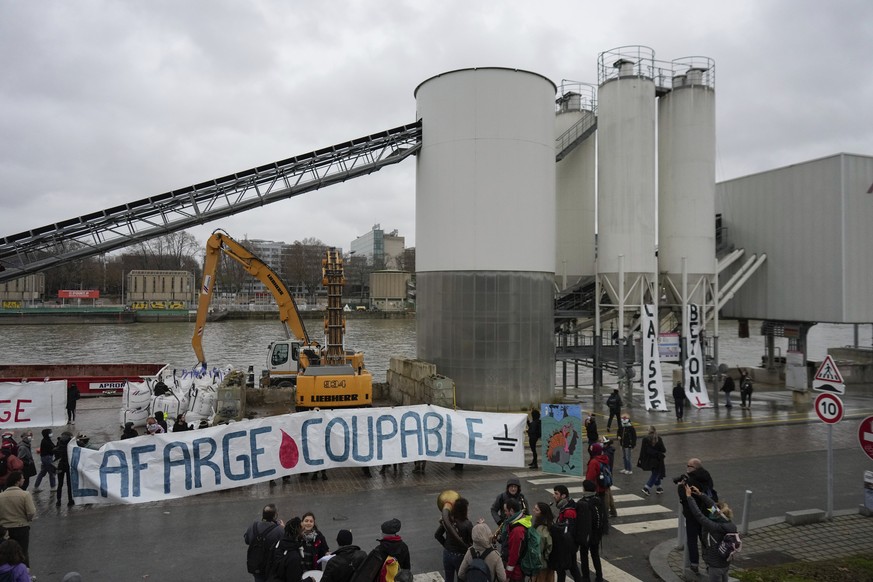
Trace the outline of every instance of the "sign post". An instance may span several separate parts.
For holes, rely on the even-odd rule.
[[[827,474],[827,504],[826,519],[831,519],[833,514],[833,477],[834,473],[833,460],[832,433],[834,424],[840,421],[843,415],[843,406],[839,397],[829,392],[826,392],[819,395],[815,401],[815,409],[819,418],[828,425]]]
[[[842,376],[832,357],[828,354],[815,374],[814,379],[812,384],[813,390],[826,393],[839,394],[841,395],[845,393],[845,384]]]

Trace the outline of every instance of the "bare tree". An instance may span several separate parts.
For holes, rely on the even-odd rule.
[[[322,261],[328,247],[321,240],[314,238],[306,238],[301,241],[296,241],[286,247],[283,259],[284,270],[289,284],[299,284],[305,288],[308,300],[313,305],[317,303],[317,294],[322,281]]]
[[[161,236],[139,243],[130,254],[139,259],[139,264],[134,265],[134,269],[155,270],[193,270],[197,272],[203,250],[203,246],[189,233],[185,231],[178,231]]]
[[[400,270],[415,274],[416,267],[415,260],[416,255],[414,246],[409,248],[405,248],[403,252],[397,257],[397,268]]]
[[[369,276],[374,270],[373,266],[369,264],[366,256],[351,255],[347,262],[346,273],[346,278],[349,284],[347,288],[350,296],[357,297],[360,304],[364,304],[365,296],[369,294]]]

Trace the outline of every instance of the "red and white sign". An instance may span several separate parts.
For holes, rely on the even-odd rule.
[[[58,298],[83,299],[98,299],[100,295],[99,290],[86,290],[58,290]]]
[[[843,405],[840,399],[835,394],[824,393],[817,396],[814,404],[815,410],[819,418],[824,422],[830,424],[835,424],[841,420],[844,412]]]
[[[858,436],[860,445],[869,458],[873,461],[873,416],[869,416],[862,420],[859,426]]]
[[[832,357],[828,354],[817,371],[813,380],[812,386],[814,390],[827,393],[840,394],[845,394],[845,384],[842,376]]]
[[[66,422],[66,403],[67,385],[65,379],[45,382],[0,382],[0,426],[14,432],[18,429],[55,426],[63,426]]]

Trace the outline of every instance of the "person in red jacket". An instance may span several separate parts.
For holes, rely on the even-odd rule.
[[[524,541],[527,529],[531,524],[531,517],[522,510],[520,502],[516,499],[510,498],[504,502],[504,513],[506,517],[503,525],[508,528],[508,548],[505,558],[507,580],[512,581],[519,581],[525,578],[520,565]]]
[[[24,467],[23,461],[13,454],[10,448],[4,447],[0,449],[0,490],[6,490],[8,477],[14,472],[18,472],[20,477]],[[16,483],[9,483],[10,487]]]
[[[600,462],[609,467],[609,459],[603,450],[603,446],[599,441],[592,444],[589,448],[590,455],[585,476],[585,480],[590,480],[596,484],[596,494],[604,500],[608,488],[603,486],[598,479],[600,472]]]

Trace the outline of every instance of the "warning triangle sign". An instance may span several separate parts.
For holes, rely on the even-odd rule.
[[[825,359],[817,370],[814,380],[818,380],[838,384],[844,384],[843,379],[834,361],[830,355],[827,355]]]

